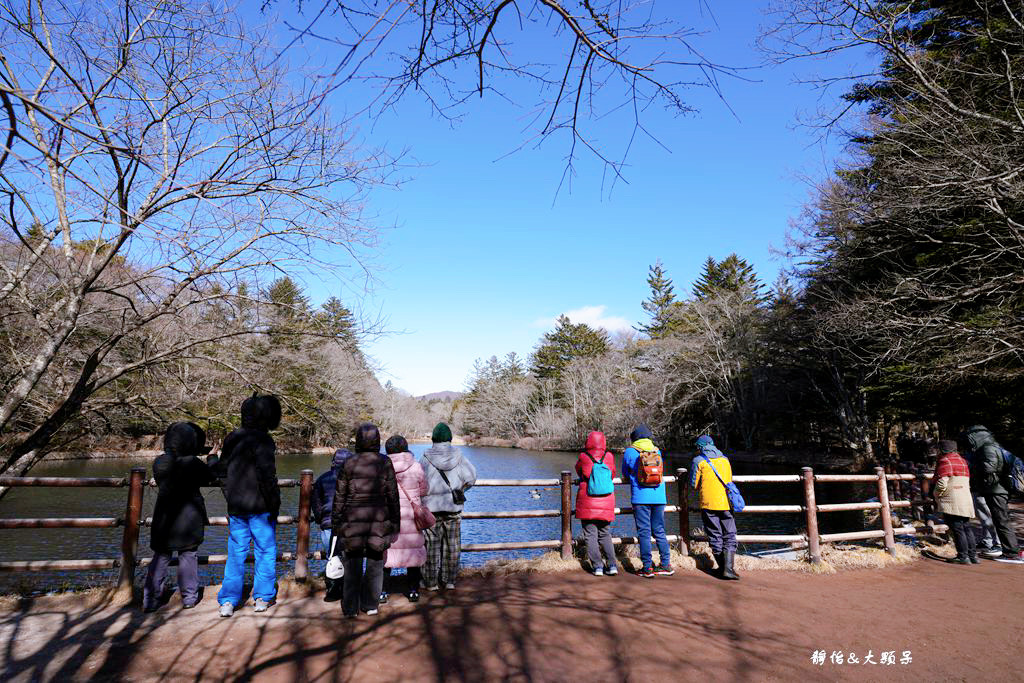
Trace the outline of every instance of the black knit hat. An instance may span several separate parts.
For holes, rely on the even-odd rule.
[[[940,454],[954,453],[958,451],[958,446],[956,441],[947,439],[948,440],[940,440],[938,444],[938,449]]]

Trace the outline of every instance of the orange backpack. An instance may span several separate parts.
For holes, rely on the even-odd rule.
[[[664,466],[661,454],[657,451],[644,451],[637,449],[638,453],[638,458],[636,462],[636,477],[638,484],[642,487],[658,487],[662,482],[663,470]]]

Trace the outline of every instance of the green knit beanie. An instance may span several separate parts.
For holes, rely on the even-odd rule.
[[[432,442],[436,443],[443,442],[452,442],[452,433],[448,425],[440,421],[434,428],[432,432]]]

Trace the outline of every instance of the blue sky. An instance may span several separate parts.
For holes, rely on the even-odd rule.
[[[364,142],[397,151],[407,148],[420,165],[409,169],[401,188],[374,191],[367,207],[386,229],[373,268],[376,280],[364,294],[360,283],[344,292],[331,280],[307,282],[314,303],[336,293],[369,316],[382,315],[389,333],[369,341],[365,348],[381,369],[380,378],[417,395],[440,390],[462,390],[474,359],[515,351],[525,357],[559,314],[615,329],[642,321],[648,267],[660,258],[680,293],[685,295],[708,255],[721,259],[734,251],[752,262],[764,282],[772,282],[783,265],[770,250],[784,245],[787,228],[809,196],[805,178],[824,178],[842,150],[835,138],[822,142],[818,132],[798,125],[799,116],[834,103],[838,91],[824,94],[793,81],[813,68],[808,64],[753,69],[744,75],[754,81],[722,80],[727,107],[709,90],[693,89],[687,100],[700,111],[681,117],[653,109],[644,120],[662,145],[640,138],[630,154],[626,180],[609,192],[597,161],[582,155],[571,191],[556,192],[565,167],[566,140],[557,138],[508,156],[522,141],[528,108],[515,108],[495,96],[472,101],[458,126],[433,116],[414,92],[394,110],[363,124]],[[679,2],[685,21],[710,31],[694,41],[715,61],[749,67],[764,61],[754,49],[758,26],[766,22],[758,2],[727,3],[716,11],[717,28],[694,10],[698,3]],[[629,134],[612,121],[597,129],[610,150],[619,150]],[[332,104],[340,109],[359,94],[348,91]]]

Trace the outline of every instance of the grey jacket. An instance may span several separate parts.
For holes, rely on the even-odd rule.
[[[462,513],[463,505],[454,503],[451,490],[460,488],[465,491],[476,483],[476,471],[474,466],[462,455],[461,451],[449,442],[436,443],[423,454],[421,461],[428,487],[428,494],[421,499],[431,512]],[[444,471],[451,485],[451,489],[438,471]]]

